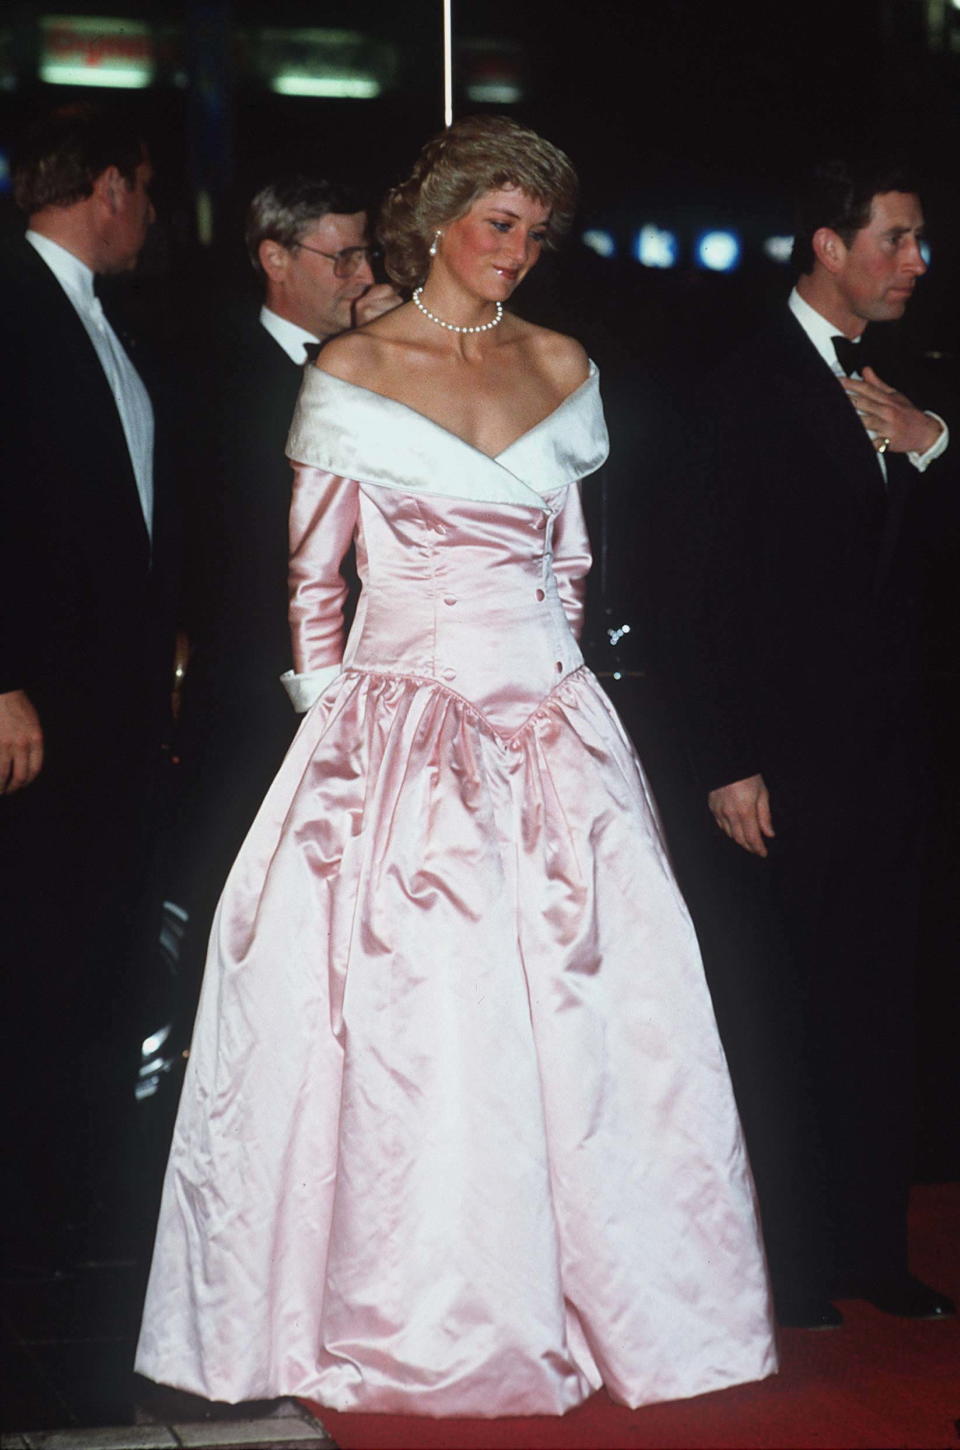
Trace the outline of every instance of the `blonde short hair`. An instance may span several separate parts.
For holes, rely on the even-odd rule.
[[[515,187],[550,210],[545,244],[555,248],[569,227],[576,205],[578,185],[575,170],[565,154],[540,136],[505,116],[463,117],[424,146],[409,178],[388,192],[377,227],[389,276],[399,287],[411,289],[424,279],[429,267],[429,247],[437,231],[468,212],[477,199],[491,190]]]

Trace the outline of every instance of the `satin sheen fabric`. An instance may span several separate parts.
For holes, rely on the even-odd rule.
[[[643,775],[611,707],[584,664],[576,640],[589,553],[576,484],[606,456],[596,373],[558,409],[494,461],[404,406],[312,370],[304,384],[288,450],[298,461],[292,514],[291,615],[297,676],[320,689],[239,855],[218,910],[167,1179],[137,1361],[140,1373],[220,1401],[298,1394],[338,1409],[468,1416],[563,1413],[599,1388],[632,1407],[763,1377],[776,1368],[752,1183],[692,928],[674,882]],[[339,561],[354,535],[364,594],[341,664]]]

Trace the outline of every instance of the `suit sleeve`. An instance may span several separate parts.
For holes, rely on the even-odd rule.
[[[923,474],[917,489],[917,507],[922,520],[922,546],[932,558],[955,554],[960,542],[960,415],[954,390],[947,387],[938,375],[927,372],[918,377],[897,378],[897,385],[908,397],[919,400],[918,406],[927,409],[945,425],[946,432],[920,461],[908,455]]]
[[[579,640],[583,627],[586,583],[592,562],[592,554],[582,506],[579,483],[567,489],[563,504],[555,519],[553,535],[553,566],[560,598],[572,633]]]
[[[36,500],[29,438],[25,437],[29,382],[24,365],[25,340],[7,311],[0,333],[0,694],[30,687],[37,595],[42,590],[40,562],[35,545],[36,529],[24,530]]]
[[[671,469],[656,512],[648,560],[657,595],[655,627],[662,671],[669,684],[691,764],[701,787],[707,791],[763,772],[764,766],[757,716],[758,681],[756,677],[758,604],[755,598],[756,566],[763,544],[751,498],[748,469],[737,466],[736,435],[723,437],[711,422],[692,430]]]
[[[307,710],[340,672],[344,641],[344,605],[348,590],[340,566],[351,545],[358,515],[359,488],[356,482],[310,466],[294,463],[294,483],[290,514],[289,611],[294,669],[282,678],[296,710]]]

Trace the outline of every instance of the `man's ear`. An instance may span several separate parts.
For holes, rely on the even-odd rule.
[[[848,248],[840,235],[829,227],[821,227],[813,235],[811,243],[814,254],[818,262],[831,274],[837,273],[842,267],[847,256]]]
[[[270,281],[276,283],[283,281],[290,262],[290,252],[278,242],[273,239],[267,238],[260,242],[258,249],[258,258],[265,274]]]
[[[123,198],[123,193],[129,190],[121,174],[116,166],[111,165],[96,177],[93,184],[93,194],[108,211],[114,216],[121,209]]]

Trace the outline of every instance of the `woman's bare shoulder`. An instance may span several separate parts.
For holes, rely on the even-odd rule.
[[[342,380],[359,383],[368,386],[381,370],[396,365],[398,350],[402,350],[407,343],[406,328],[400,315],[407,310],[402,306],[378,317],[361,327],[339,335],[325,344],[316,359],[315,366]]]
[[[571,391],[586,380],[589,370],[589,358],[583,346],[574,338],[524,321],[522,331],[518,339],[523,347],[528,350],[531,360],[548,374],[553,382],[565,391]]]
[[[319,353],[314,364],[316,368],[341,380],[351,382],[362,382],[378,361],[380,350],[377,339],[363,330],[356,330],[339,335],[326,342]]]

